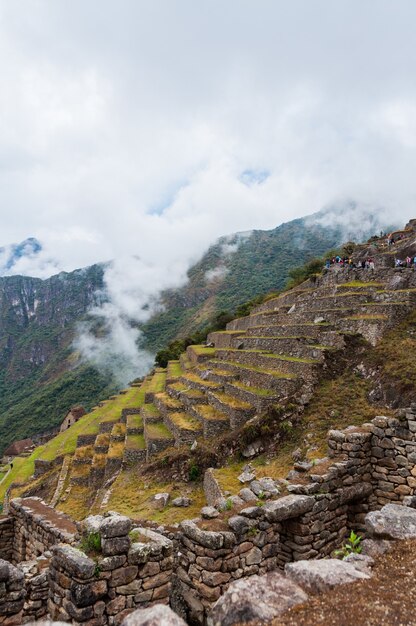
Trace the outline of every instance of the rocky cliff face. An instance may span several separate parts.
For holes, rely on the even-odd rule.
[[[97,265],[70,273],[62,273],[45,280],[22,276],[0,277],[0,365],[6,380],[15,381],[47,365],[51,358],[55,358],[58,352],[67,348],[72,339],[75,323],[80,320],[97,298],[96,291],[102,288],[103,268]]]
[[[96,303],[103,285],[103,266],[96,265],[69,273],[62,273],[45,280],[22,276],[0,277],[0,454],[5,447],[14,440],[48,430],[58,425],[71,405],[79,403],[91,406],[102,396],[114,390],[110,377],[79,363],[71,348],[77,324],[86,314],[90,306]]]

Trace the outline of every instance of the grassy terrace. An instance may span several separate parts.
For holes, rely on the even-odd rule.
[[[131,450],[141,450],[145,449],[146,445],[145,442],[144,435],[140,434],[135,434],[133,435],[129,434],[126,439],[126,446],[125,444],[126,449]]]
[[[146,424],[145,429],[146,437],[152,439],[164,439],[173,440],[172,434],[163,422],[156,423]]]
[[[271,390],[263,388],[252,386],[246,385],[239,381],[232,381],[232,385],[242,390],[256,395],[260,397],[274,397],[275,393]]]
[[[380,315],[363,314],[361,315],[355,315],[344,318],[346,320],[382,320],[389,319],[387,315],[380,314]]]
[[[107,455],[105,454],[95,454],[93,458],[92,467],[95,468],[104,468],[106,464]]]
[[[175,378],[179,378],[182,374],[182,369],[179,361],[170,361],[168,362],[167,373],[167,377],[168,379]]]
[[[125,436],[126,430],[126,426],[125,424],[120,422],[120,423],[115,424],[112,429],[111,434],[112,437],[118,437]]]
[[[148,383],[146,391],[156,394],[161,392],[164,390],[166,381],[166,370],[161,371],[157,371],[153,376]]]
[[[143,411],[146,413],[144,414],[153,417],[157,417],[160,415],[159,411],[156,406],[152,403],[148,403],[143,405]]]
[[[191,345],[189,347],[194,354],[198,356],[214,356],[216,352],[216,348],[212,347],[209,347],[201,345]]]
[[[124,439],[123,441],[119,441],[111,442],[108,452],[108,458],[121,458],[123,455],[125,444]]]
[[[374,281],[370,282],[355,281],[351,281],[346,283],[341,283],[337,285],[337,288],[352,288],[365,289],[371,287],[381,287],[385,284],[383,283]]]
[[[194,382],[199,383],[205,386],[205,387],[215,389],[219,387],[218,383],[213,382],[201,379],[197,374],[189,372],[182,379],[186,384],[186,380],[188,380]],[[216,361],[216,363],[221,363],[221,361]]]
[[[273,359],[273,360],[290,361],[308,364],[314,364],[319,362],[313,359],[304,358],[298,357],[294,357],[286,355],[277,354],[259,349],[249,349],[247,350],[229,349],[228,348],[223,350],[225,352],[235,354],[239,354],[252,353],[257,354],[263,357]]]
[[[252,405],[237,398],[228,394],[221,392],[217,392],[212,395],[223,403],[233,408],[242,410],[251,409]]]
[[[217,420],[221,421],[228,420],[228,418],[226,415],[210,405],[204,404],[196,405],[195,408],[200,416],[204,419],[209,420]]]
[[[141,415],[139,414],[132,414],[127,416],[127,430],[142,428],[143,426],[143,419]]]
[[[188,414],[182,411],[178,411],[169,415],[169,418],[178,428],[188,430],[194,431],[196,432],[201,430],[202,428],[201,424],[195,418]]]
[[[104,433],[97,435],[95,442],[95,447],[108,447],[110,442],[110,434],[108,433]]]
[[[158,401],[161,401],[166,408],[167,410],[171,410],[180,409],[182,405],[180,401],[170,396],[166,393],[159,393],[156,397]]]
[[[84,446],[76,449],[74,455],[74,459],[77,460],[87,460],[92,458],[94,454],[94,446],[90,445],[86,446]]]
[[[284,373],[277,370],[271,370],[255,366],[244,365],[244,364],[238,362],[228,361],[215,361],[216,364],[228,365],[243,370],[256,372],[269,375],[279,379],[295,379],[297,378],[294,374]]]
[[[140,387],[130,387],[125,394],[117,395],[114,400],[110,400],[86,415],[64,432],[59,434],[45,444],[36,448],[28,458],[16,457],[13,462],[13,469],[8,475],[6,479],[0,483],[0,501],[3,500],[5,492],[12,483],[20,483],[27,482],[34,472],[34,463],[36,459],[52,460],[60,455],[73,454],[75,450],[78,436],[85,434],[97,434],[100,422],[119,420],[123,408],[135,406],[140,407],[144,400],[146,382]]]

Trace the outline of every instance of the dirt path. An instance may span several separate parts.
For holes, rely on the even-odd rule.
[[[368,580],[341,586],[325,594],[314,596],[306,603],[286,613],[284,617],[273,621],[271,626],[416,626],[416,540],[397,542],[397,546],[391,553],[379,557],[373,569],[373,577]]]

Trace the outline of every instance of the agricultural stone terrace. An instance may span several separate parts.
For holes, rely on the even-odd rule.
[[[308,469],[299,484],[293,483],[290,494],[266,501],[247,502],[219,520],[186,520],[177,528],[155,532],[117,513],[90,517],[78,525],[37,498],[18,499],[11,502],[9,516],[0,519],[0,574],[5,594],[0,598],[0,623],[11,626],[49,615],[52,619],[77,624],[118,626],[134,609],[163,604],[172,606],[192,624],[204,624],[224,606],[228,588],[242,579],[283,570],[309,592],[315,584],[318,592],[335,584],[331,576],[345,576],[344,583],[370,576],[360,576],[360,563],[346,566],[332,560],[308,564],[309,560],[328,556],[339,546],[350,529],[360,529],[364,535],[377,540],[381,538],[400,539],[416,536],[415,488],[414,457],[416,446],[416,405],[398,412],[395,418],[380,416],[361,427],[329,432],[329,462]]]
[[[275,405],[285,406],[288,401],[302,406],[310,400],[330,357],[344,349],[346,336],[358,333],[375,346],[385,332],[413,310],[416,299],[416,273],[411,269],[395,270],[393,252],[382,243],[379,249],[360,246],[354,260],[361,260],[370,256],[375,259],[375,271],[341,268],[336,266],[289,291],[265,301],[248,316],[230,322],[225,331],[210,333],[206,345],[190,346],[179,361],[171,361],[166,369],[157,369],[144,380],[105,402],[46,445],[37,449],[29,459],[17,459],[14,474],[0,485],[0,498],[12,479],[23,484],[34,474],[38,479],[61,467],[61,492],[55,490],[55,503],[64,502],[71,488],[97,490],[97,507],[105,496],[105,489],[123,468],[145,463],[171,446],[191,445],[201,437],[210,440],[241,427],[249,420]],[[395,246],[394,254],[408,253],[414,246],[414,231],[409,230],[409,238]],[[70,455],[69,464],[62,461]]]

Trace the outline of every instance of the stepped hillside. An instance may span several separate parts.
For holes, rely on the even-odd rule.
[[[0,455],[10,442],[50,430],[59,424],[70,406],[81,402],[88,409],[117,389],[110,375],[80,364],[71,347],[77,323],[85,318],[89,308],[102,298],[103,266],[96,265],[76,272],[58,274],[46,280],[19,276],[0,277]],[[321,213],[308,218],[295,220],[270,231],[255,231],[245,236],[237,235],[222,239],[209,250],[200,261],[189,270],[189,282],[184,288],[163,294],[164,312],[156,315],[143,327],[146,347],[155,351],[177,336],[186,335],[203,326],[223,309],[231,311],[252,297],[283,286],[291,268],[342,242],[343,229],[320,225],[317,220],[330,220],[332,214]],[[41,248],[38,241],[30,239],[20,244],[0,249],[3,264],[0,273],[10,270],[22,255],[36,255]],[[370,216],[364,229],[358,226],[349,232],[363,238],[378,231],[383,225]]]
[[[348,240],[363,241],[387,228],[387,224],[381,221],[377,213],[368,214],[364,209],[360,219],[356,220],[357,207],[353,205],[344,208],[351,216],[348,227],[340,224],[340,208],[333,208],[283,224],[270,231],[254,231],[221,238],[189,271],[187,284],[179,289],[166,291],[162,296],[164,311],[153,317],[142,327],[147,348],[156,352],[173,339],[185,337],[200,329],[218,313],[224,311],[232,313],[242,304],[269,291],[282,289],[285,285],[291,268],[303,265],[307,261],[315,257],[320,257],[329,250],[339,246]]]
[[[209,464],[217,466],[216,476],[224,492],[239,489],[236,477],[241,469],[240,453],[258,456],[256,463],[260,474],[283,479],[292,462],[291,454],[296,447],[310,460],[322,454],[327,428],[365,423],[381,410],[388,415],[394,407],[406,405],[414,393],[416,374],[413,357],[416,346],[416,272],[411,268],[394,268],[395,256],[416,255],[416,233],[413,222],[397,243],[389,248],[385,239],[374,245],[359,245],[353,255],[354,264],[370,258],[375,259],[375,270],[336,265],[287,292],[267,300],[245,317],[232,320],[225,331],[210,334],[207,345],[190,346],[181,359],[151,373],[142,384],[136,384],[98,406],[66,431],[35,450],[32,455],[15,459],[13,469],[6,474],[0,484],[0,496],[39,495],[71,515],[80,518],[91,512],[115,509],[136,517],[171,522],[197,514],[204,498],[198,478]],[[169,506],[162,511],[153,507],[152,495],[165,490],[173,497],[186,495],[193,499],[192,507],[184,510]]]
[[[57,275],[46,280],[20,276],[0,277],[0,456],[5,447],[14,440],[27,437],[40,432],[47,431],[58,425],[71,405],[81,403],[89,408],[114,388],[111,379],[91,367],[81,366],[73,355],[71,346],[77,322],[85,316],[91,305],[96,302],[96,292],[103,287],[103,268],[96,265],[85,269]]]

